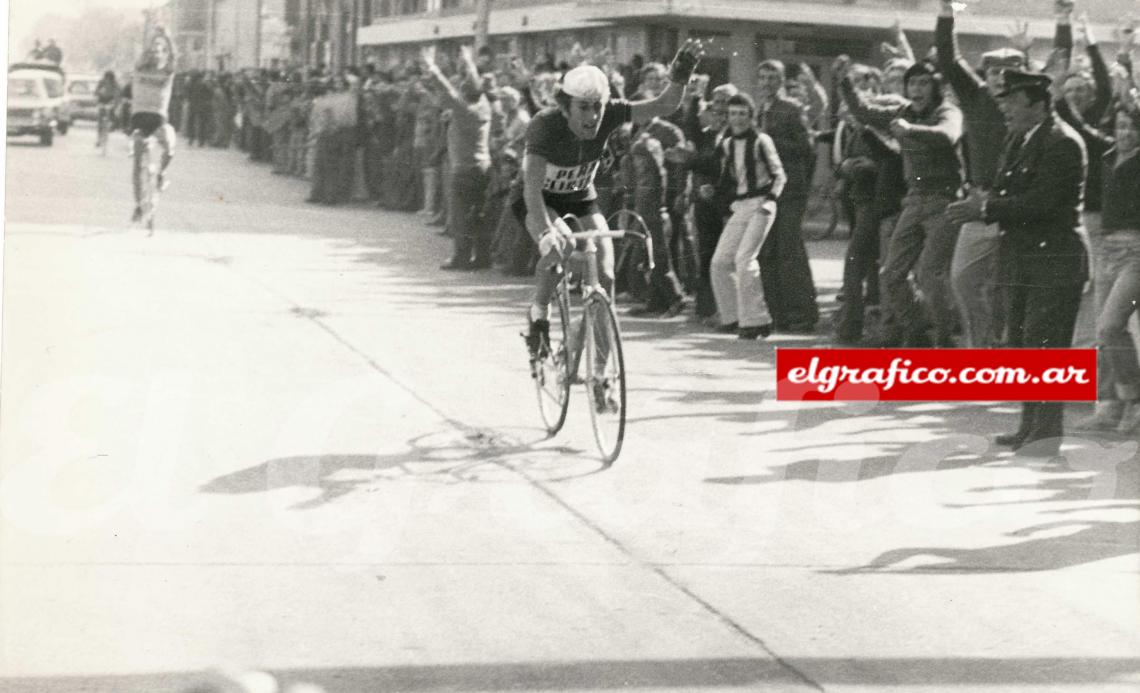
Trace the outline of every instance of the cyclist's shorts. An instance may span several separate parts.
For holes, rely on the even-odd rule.
[[[130,124],[130,129],[133,131],[138,130],[143,137],[149,137],[152,135],[166,124],[166,119],[158,113],[150,112],[138,112],[131,115]]]
[[[579,217],[585,217],[594,214],[602,214],[596,200],[576,201],[562,201],[551,196],[543,195],[547,207],[556,212],[559,217],[569,214]],[[512,210],[521,225],[526,229],[526,210],[525,197],[519,197],[512,205]]]

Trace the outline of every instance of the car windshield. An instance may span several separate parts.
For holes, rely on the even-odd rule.
[[[7,95],[8,99],[27,97],[36,97],[40,96],[37,81],[33,79],[28,79],[10,78],[8,81],[8,90]]]
[[[45,85],[49,98],[60,98],[63,94],[63,89],[62,82],[56,80],[49,79],[45,80]]]
[[[94,93],[94,83],[83,81],[77,81],[69,83],[68,90],[69,94],[75,96],[85,96]]]

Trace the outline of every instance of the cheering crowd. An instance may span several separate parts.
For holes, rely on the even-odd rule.
[[[857,64],[840,55],[822,82],[809,66],[766,60],[757,66],[757,102],[733,84],[713,84],[699,70],[685,85],[681,108],[636,129],[626,124],[608,139],[605,165],[596,173],[597,205],[615,227],[643,223],[656,242],[652,272],[633,246],[616,268],[616,292],[630,295],[637,315],[675,317],[689,307],[710,327],[746,338],[817,331],[820,311],[801,229],[816,179],[817,149],[828,149],[837,187],[828,192],[851,230],[833,335],[838,344],[885,347],[1069,347],[1082,310],[1100,348],[1100,403],[1080,429],[1140,432],[1140,363],[1127,325],[1140,297],[1140,99],[1130,57],[1137,46],[1130,23],[1120,28],[1111,65],[1084,18],[1074,23],[1072,0],[1057,0],[1055,45],[1047,55],[1033,56],[1025,33],[971,65],[958,53],[953,3],[943,0],[931,50],[917,58],[899,27],[881,65]],[[542,109],[555,108],[560,76],[578,64],[596,64],[607,77],[612,98],[639,102],[661,94],[671,79],[665,61],[617,65],[609,54],[576,49],[564,62],[549,56],[534,66],[464,49],[457,60],[410,61],[381,71],[371,64],[336,75],[318,71],[178,75],[170,119],[193,145],[223,147],[235,144],[279,173],[311,180],[309,202],[329,205],[368,198],[384,209],[414,212],[453,237],[454,249],[443,270],[470,271],[498,266],[511,275],[533,274],[539,246],[510,208],[521,198],[528,123]],[[1015,448],[1061,434],[1060,405],[1031,404],[1010,444]]]

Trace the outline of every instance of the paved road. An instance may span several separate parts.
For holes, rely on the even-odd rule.
[[[619,464],[603,471],[594,456],[583,394],[575,392],[567,431],[550,441],[541,434],[518,335],[528,286],[493,274],[455,276],[437,271],[448,244],[409,214],[304,205],[305,187],[231,152],[182,149],[154,238],[128,226],[129,166],[120,139],[115,157],[98,156],[90,129],[78,128],[52,148],[8,147],[0,447],[0,688],[9,691],[179,691],[208,667],[259,668],[338,691],[807,690],[1133,691],[1140,685],[1140,462],[1135,441],[1069,439],[1066,468],[1015,459],[990,447],[985,436],[1011,427],[1013,405],[792,405],[773,401],[774,346],[813,344],[809,336],[749,344],[703,331],[687,321],[626,321],[632,425]],[[815,243],[815,271],[825,289],[838,283],[840,244]]]

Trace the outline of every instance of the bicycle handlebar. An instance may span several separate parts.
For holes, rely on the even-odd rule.
[[[573,231],[565,235],[576,240],[587,240],[599,238],[623,238],[627,236],[633,236],[645,243],[648,259],[648,264],[650,271],[655,268],[652,237],[647,233],[629,230],[587,230],[585,231]],[[564,215],[561,219],[566,220],[578,221],[574,215]]]

